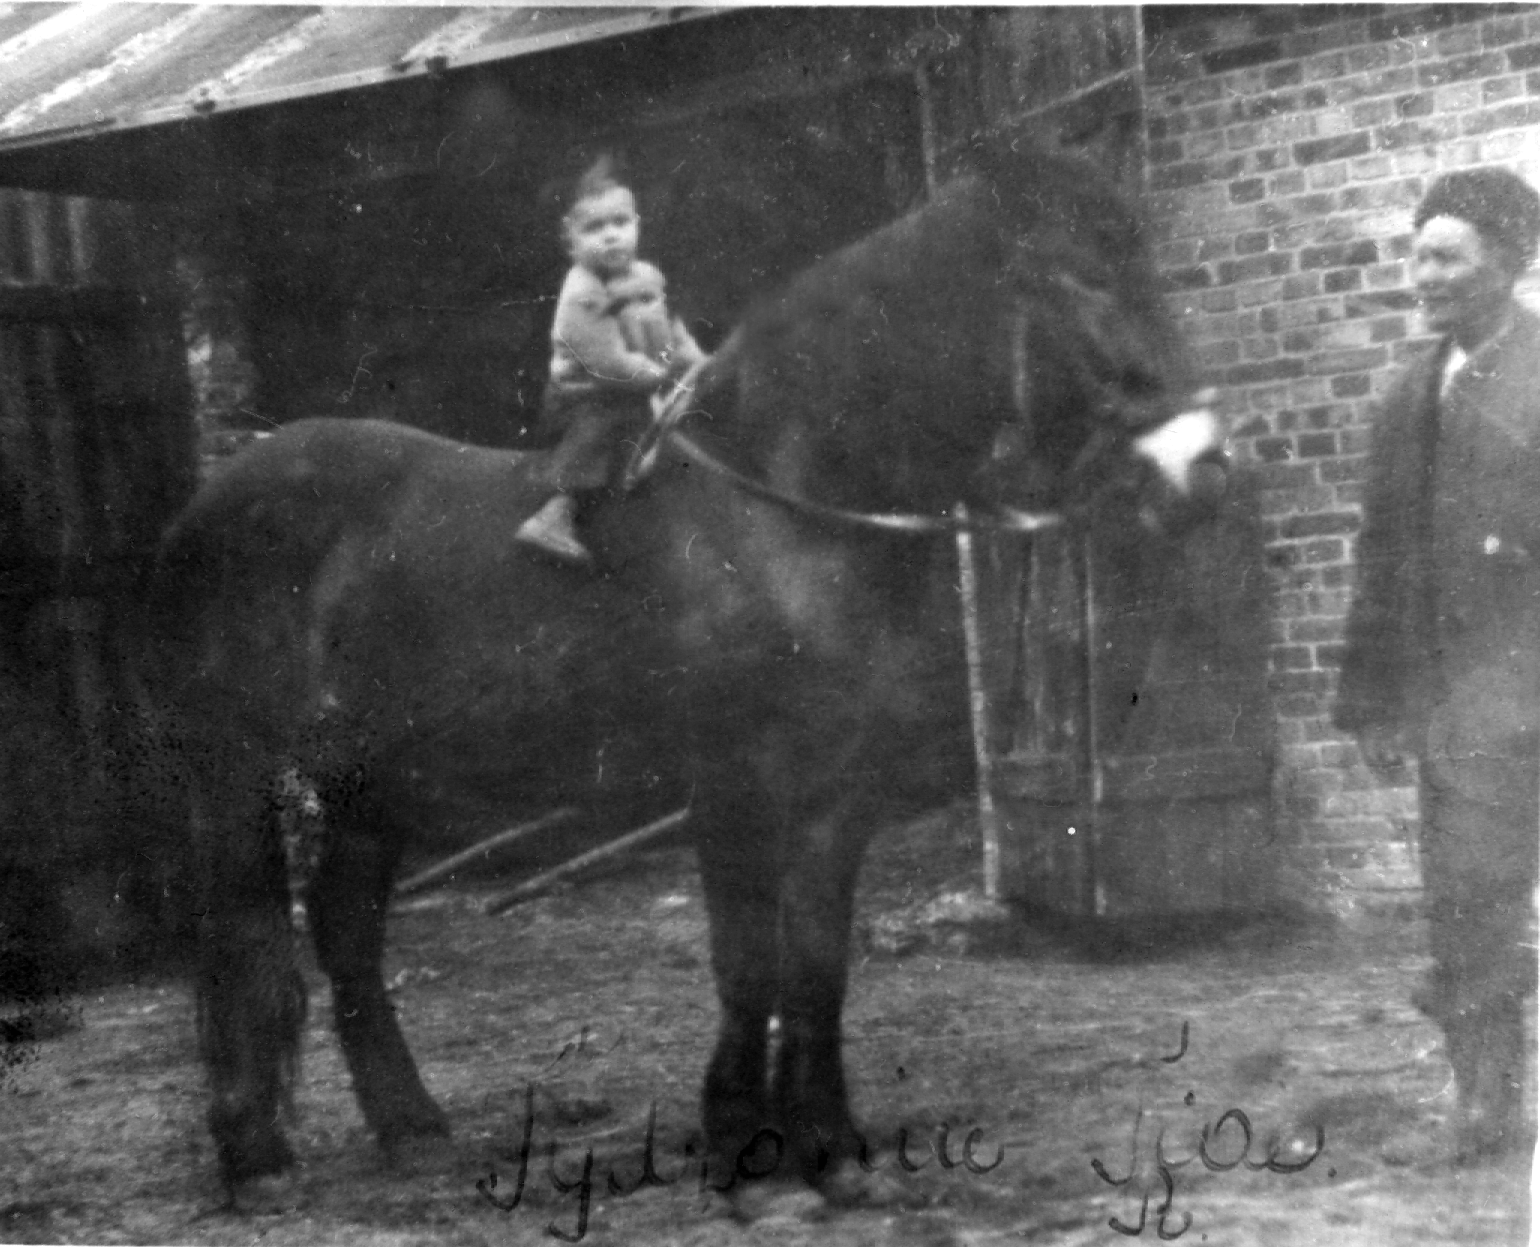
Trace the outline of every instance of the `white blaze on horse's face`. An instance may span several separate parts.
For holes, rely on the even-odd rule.
[[[1215,392],[1206,389],[1197,396],[1196,406],[1171,418],[1152,431],[1134,439],[1134,452],[1151,462],[1182,497],[1191,496],[1194,488],[1193,469],[1203,458],[1224,450],[1225,434],[1221,419],[1211,408]]]

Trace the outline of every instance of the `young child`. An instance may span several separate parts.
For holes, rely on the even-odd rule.
[[[559,295],[552,332],[552,361],[544,401],[544,421],[565,431],[546,470],[556,494],[518,530],[516,537],[571,561],[587,561],[591,556],[574,531],[575,492],[602,488],[610,477],[613,447],[624,427],[646,423],[650,398],[705,356],[681,321],[669,314],[664,295],[665,281],[657,268],[636,258],[640,224],[632,192],[618,180],[610,162],[602,159],[579,178],[562,224],[572,264]]]

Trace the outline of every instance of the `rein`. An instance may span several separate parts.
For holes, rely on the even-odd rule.
[[[975,516],[960,504],[950,515],[854,511],[794,495],[750,476],[717,459],[678,427],[691,411],[688,400],[702,363],[683,376],[655,413],[652,422],[633,450],[622,475],[622,491],[629,492],[653,471],[662,445],[667,441],[689,461],[723,479],[742,492],[800,514],[852,527],[884,532],[925,535],[980,531],[1019,534],[1030,534],[1061,526],[1063,517],[1054,513],[1032,513],[1004,507],[998,513]]]

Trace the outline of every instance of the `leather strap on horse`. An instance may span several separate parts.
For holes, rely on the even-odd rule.
[[[978,531],[1031,534],[1062,525],[1064,519],[1056,513],[1029,513],[1006,507],[994,515],[974,516],[965,511],[938,516],[909,513],[860,512],[813,501],[786,492],[743,473],[713,456],[677,427],[692,410],[689,399],[704,362],[681,378],[632,452],[622,475],[622,490],[630,491],[653,471],[662,443],[667,441],[690,461],[727,481],[742,492],[802,514],[844,525],[886,532],[923,535]]]

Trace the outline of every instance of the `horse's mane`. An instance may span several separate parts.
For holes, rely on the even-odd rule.
[[[1181,386],[1183,353],[1143,245],[1138,214],[1112,181],[1087,161],[1021,139],[993,138],[971,152],[970,167],[924,205],[821,260],[751,307],[717,362],[702,378],[702,403],[716,419],[736,425],[734,441],[770,453],[792,418],[817,446],[816,468],[848,503],[890,504],[955,490],[957,473],[976,465],[1022,390],[1016,340],[1023,339],[1037,418],[1065,440],[1084,440],[1087,412],[1115,413],[1137,427],[1156,418],[1139,405]],[[1092,392],[1128,394],[1128,405],[1093,402]],[[723,399],[723,382],[732,385],[731,403]]]

